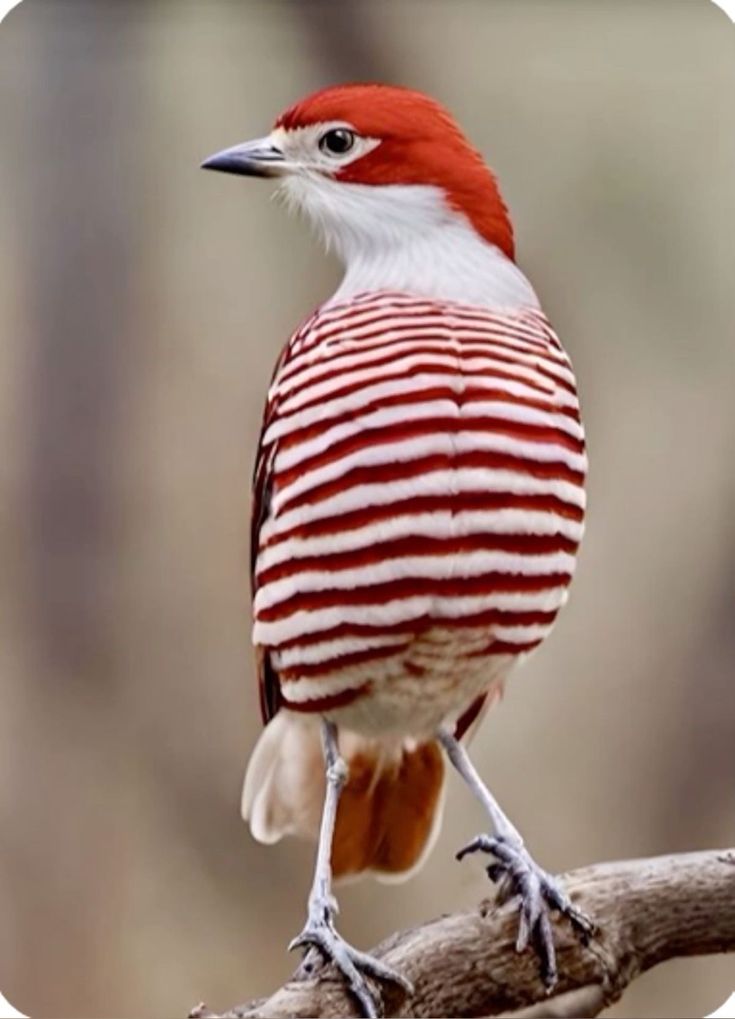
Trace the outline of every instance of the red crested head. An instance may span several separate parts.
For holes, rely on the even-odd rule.
[[[365,145],[364,152],[334,167],[330,174],[335,180],[363,185],[430,185],[442,189],[449,207],[465,215],[478,234],[497,247],[509,258],[514,259],[514,243],[512,226],[495,177],[477,150],[468,142],[451,114],[439,103],[423,93],[406,88],[379,84],[348,84],[323,89],[297,102],[278,118],[275,128],[288,134],[304,129],[330,128],[339,133],[332,140],[345,154],[354,142],[344,132],[354,132]],[[330,141],[324,134],[319,142],[323,152]]]

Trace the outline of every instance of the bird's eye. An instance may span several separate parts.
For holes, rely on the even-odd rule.
[[[319,140],[319,147],[321,151],[331,155],[343,155],[349,152],[354,146],[356,140],[356,136],[354,132],[346,128],[335,128],[327,131]]]

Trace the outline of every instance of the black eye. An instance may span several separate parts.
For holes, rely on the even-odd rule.
[[[319,139],[319,148],[324,152],[331,155],[342,155],[350,151],[355,144],[356,136],[354,132],[345,128],[336,128],[328,131]]]

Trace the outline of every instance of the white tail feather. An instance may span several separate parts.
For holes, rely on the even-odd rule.
[[[263,843],[273,843],[288,835],[315,838],[318,833],[324,790],[324,775],[318,721],[281,710],[269,723],[262,733],[248,763],[242,794],[241,814],[249,824],[253,837]]]

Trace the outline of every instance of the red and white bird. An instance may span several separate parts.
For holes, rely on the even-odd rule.
[[[461,742],[500,692],[511,669],[546,638],[567,595],[583,530],[587,460],[573,369],[528,280],[516,264],[512,225],[494,176],[447,111],[433,99],[409,89],[367,83],[325,88],[280,115],[270,136],[220,152],[204,168],[278,179],[280,195],[309,218],[346,267],[342,284],[290,338],[277,365],[267,401],[255,472],[252,537],[254,628],[265,729],[251,758],[243,791],[243,812],[256,839],[269,844],[288,834],[320,838],[306,928],[294,944],[316,947],[340,967],[367,1015],[378,1014],[379,1000],[364,977],[402,979],[344,941],[335,929],[330,877],[368,872],[390,879],[406,876],[422,863],[439,829],[443,797],[445,752],[491,815],[493,834],[477,836],[461,854],[479,849],[495,857],[488,871],[520,897],[519,948],[535,943],[548,984],[557,977],[549,911],[558,908],[584,933],[590,928],[551,877],[540,869],[474,769]]]

